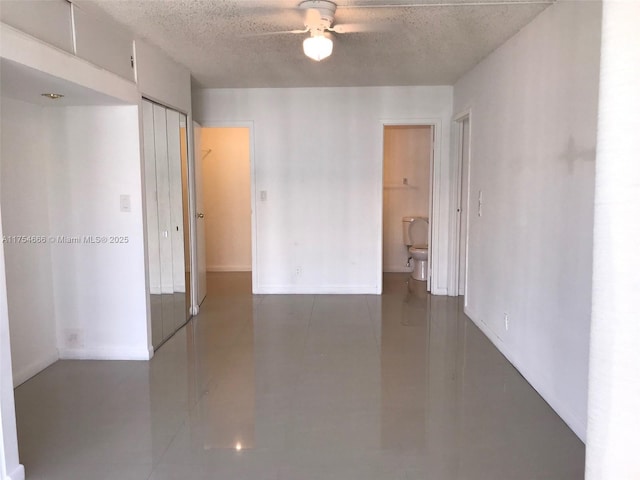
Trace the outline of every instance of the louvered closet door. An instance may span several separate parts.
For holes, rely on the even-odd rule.
[[[186,143],[181,140],[181,131],[186,123],[186,117],[178,112],[146,100],[142,101],[143,118],[144,166],[147,230],[147,248],[149,275],[152,333],[152,345],[156,348],[186,322],[189,303],[189,290],[186,279],[186,259],[189,253],[185,249],[185,212],[183,199],[187,197],[185,188],[187,183],[182,170],[186,168]]]

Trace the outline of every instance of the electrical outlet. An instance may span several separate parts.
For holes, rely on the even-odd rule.
[[[504,315],[504,323],[505,331],[508,331],[509,329],[509,317],[508,313],[505,312]]]
[[[300,276],[302,273],[302,268],[301,266],[297,266],[295,271],[296,275],[296,276]]]

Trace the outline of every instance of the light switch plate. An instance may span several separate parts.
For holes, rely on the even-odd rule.
[[[131,212],[131,200],[130,195],[126,195],[122,194],[124,195],[120,195],[120,211],[123,212]]]

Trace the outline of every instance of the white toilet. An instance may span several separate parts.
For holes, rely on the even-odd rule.
[[[403,217],[403,235],[404,243],[408,248],[410,259],[413,259],[413,270],[411,275],[413,279],[420,281],[427,281],[428,275],[428,244],[427,246],[429,227],[429,223],[428,218],[419,216]]]

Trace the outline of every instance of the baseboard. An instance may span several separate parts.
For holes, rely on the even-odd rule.
[[[150,360],[153,355],[153,350],[148,348],[140,348],[100,347],[86,347],[84,348],[62,348],[58,349],[60,359],[93,360]]]
[[[245,266],[247,265],[207,265],[207,272],[248,272],[252,271],[251,265]]]
[[[257,285],[254,289],[254,294],[346,294],[379,294],[379,288],[374,285],[358,285],[354,286],[336,285],[311,286],[299,285]]]
[[[440,296],[444,296],[448,294],[448,290],[445,288],[440,288],[434,287],[432,286],[431,290],[431,294],[433,295]]]
[[[470,308],[466,306],[463,311],[482,332],[525,379],[580,439],[584,443],[586,443],[586,419],[580,419],[567,407],[559,400],[555,394],[543,386],[534,384],[535,379],[540,378],[541,375],[536,374],[531,370],[522,366],[505,344],[477,314]]]
[[[11,472],[6,475],[5,480],[25,480],[25,470],[23,465],[20,464]]]
[[[55,362],[60,358],[57,350],[36,361],[35,361],[25,367],[18,370],[13,373],[13,380],[14,388],[20,385],[46,368]]]

